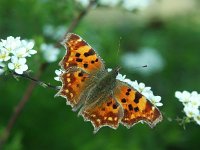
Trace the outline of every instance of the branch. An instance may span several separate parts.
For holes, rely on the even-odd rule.
[[[19,74],[13,71],[9,70],[9,71],[13,76],[22,77],[30,80],[45,88],[47,88],[45,87],[51,88],[58,91],[60,89],[59,86],[54,86],[52,85],[39,80],[32,77],[27,74]],[[0,65],[0,69],[3,69],[2,65],[1,67]]]
[[[0,138],[0,150],[2,149],[7,140],[10,135],[12,129],[20,115],[22,111],[29,99],[32,93],[34,88],[35,88],[36,83],[37,82],[31,81],[24,94],[22,98],[17,105],[11,117],[10,118],[8,123]],[[47,65],[48,64],[42,64],[41,63],[40,68],[36,76],[37,79],[41,76],[42,72],[46,69]]]
[[[19,77],[23,77],[32,81],[45,88],[47,88],[45,87],[51,88],[58,91],[60,89],[59,86],[54,86],[52,85],[39,80],[31,77],[27,74],[17,74],[16,72],[12,71],[11,72],[12,74]]]

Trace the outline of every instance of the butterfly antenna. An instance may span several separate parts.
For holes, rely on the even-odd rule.
[[[118,63],[117,60],[120,60],[119,59],[119,54],[121,43],[122,36],[121,38],[120,36],[119,40],[117,52],[116,57],[117,59],[116,58],[116,65]]]
[[[144,65],[142,66],[134,67],[137,69],[146,68],[147,66],[148,65]]]
[[[133,67],[133,70],[140,69],[142,69],[148,67],[147,65],[145,65],[141,66]],[[135,73],[135,72],[134,71],[134,73]]]

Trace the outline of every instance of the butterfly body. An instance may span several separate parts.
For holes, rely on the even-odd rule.
[[[89,105],[93,103],[99,104],[104,100],[110,96],[112,95],[114,87],[116,86],[116,77],[118,73],[118,70],[114,70],[110,72],[109,73],[106,69],[105,72],[99,77],[95,77],[96,82],[95,80],[94,84],[95,83],[93,87],[91,87],[91,89],[88,94],[88,96],[86,100],[86,104]]]
[[[58,95],[66,98],[68,104],[72,106],[72,110],[77,111],[80,107],[79,115],[83,116],[84,120],[91,121],[94,127],[94,132],[97,132],[100,128],[104,126],[108,126],[116,129],[120,123],[128,127],[130,127],[138,122],[143,121],[150,125],[151,127],[155,126],[158,122],[162,120],[162,116],[158,109],[154,106],[141,94],[137,91],[130,85],[116,79],[119,71],[119,67],[109,72],[105,68],[104,62],[97,54],[91,46],[85,42],[82,38],[75,34],[71,33],[66,36],[63,44],[68,52],[66,54],[60,63],[63,70],[63,74],[61,75],[62,87],[58,93]]]

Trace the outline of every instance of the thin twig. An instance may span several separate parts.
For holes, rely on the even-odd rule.
[[[59,86],[54,86],[52,85],[39,80],[29,76],[28,74],[19,74],[13,71],[11,73],[16,76],[22,77],[30,80],[33,81],[39,85],[42,85],[40,86],[47,88],[45,87],[51,88],[58,91],[60,89]]]
[[[22,77],[30,80],[35,82],[39,85],[46,88],[46,87],[51,88],[58,91],[60,88],[59,86],[54,86],[48,83],[46,83],[37,79],[32,77],[25,73],[21,74],[19,74],[11,70],[8,71],[13,75],[18,77]],[[1,67],[0,65],[0,69],[3,69],[2,65]]]

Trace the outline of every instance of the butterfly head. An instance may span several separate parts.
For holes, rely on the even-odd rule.
[[[119,71],[121,68],[122,67],[117,67],[115,68],[111,71],[109,72],[111,76],[116,78],[117,74],[118,76]]]

